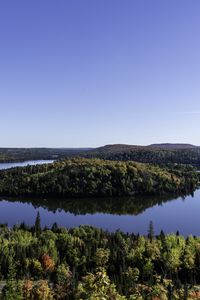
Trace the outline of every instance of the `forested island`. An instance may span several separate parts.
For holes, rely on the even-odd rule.
[[[191,236],[186,239],[178,234],[165,235],[162,230],[158,236],[154,236],[154,224],[150,223],[148,236],[143,236],[132,234],[126,234],[119,231],[112,233],[88,226],[81,226],[73,229],[59,228],[55,223],[51,229],[41,228],[39,213],[34,226],[28,227],[25,223],[9,228],[5,225],[0,225],[0,300],[47,300],[56,299],[63,300],[67,299],[110,300],[141,300],[146,299],[157,300],[178,299],[182,300],[199,299],[200,295],[200,278],[199,273],[200,251],[200,238]]]
[[[138,163],[131,161],[124,162],[95,159],[75,158],[55,162],[50,164],[36,165],[14,168],[0,171],[0,195],[12,195],[16,196],[23,195],[36,195],[68,197],[103,197],[145,195],[155,195],[170,194],[189,193],[195,190],[199,184],[199,175],[192,166],[180,165],[170,165],[163,167],[147,164]]]

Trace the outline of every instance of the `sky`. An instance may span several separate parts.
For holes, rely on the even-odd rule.
[[[119,143],[145,145],[153,143],[172,142],[200,144],[200,0],[194,0],[58,0],[1,0],[0,6],[0,147],[95,147],[107,144]]]

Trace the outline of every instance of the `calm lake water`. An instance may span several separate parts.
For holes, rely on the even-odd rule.
[[[24,222],[28,224],[34,224],[35,218],[38,211],[40,212],[41,220],[43,226],[50,226],[55,222],[61,226],[73,227],[83,224],[99,227],[113,231],[119,229],[125,232],[130,232],[146,234],[148,230],[149,222],[153,221],[155,232],[157,235],[161,229],[166,233],[176,232],[178,229],[181,234],[186,236],[190,234],[195,235],[200,235],[200,190],[196,190],[193,196],[179,197],[178,198],[172,197],[145,197],[113,199],[61,199],[63,200],[53,199],[49,200],[43,199],[18,198],[12,199],[0,199],[0,223],[6,223],[11,226],[17,223]],[[22,165],[35,163],[39,162],[33,162],[19,163]],[[7,164],[9,168],[12,164]],[[38,161],[43,164],[44,161]]]
[[[14,167],[21,167],[29,165],[43,164],[46,163],[51,163],[55,160],[33,160],[29,161],[22,162],[10,163],[0,163],[0,170],[4,169],[8,169]]]

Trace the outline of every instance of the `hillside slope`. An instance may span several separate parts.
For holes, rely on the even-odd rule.
[[[148,146],[136,146],[116,144],[114,145],[108,145],[91,150],[79,153],[79,156],[88,157],[99,158],[109,160],[115,160],[126,161],[131,160],[144,163],[149,163],[162,165],[178,163],[176,164],[190,164],[200,169],[200,147],[195,146],[191,145],[181,144],[156,144]]]

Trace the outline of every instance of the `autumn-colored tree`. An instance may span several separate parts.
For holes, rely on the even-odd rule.
[[[91,300],[99,299],[111,300],[109,299],[118,300],[123,300],[127,299],[125,297],[120,295],[116,290],[116,289],[115,285],[111,283],[109,278],[106,273],[105,269],[101,268],[94,274],[91,273],[84,277],[81,283],[79,283],[77,290],[76,297],[74,298],[79,299],[84,299]]]
[[[43,269],[46,273],[50,273],[54,271],[55,265],[55,264],[51,257],[47,254],[43,254],[41,258],[41,262]]]
[[[34,300],[52,300],[53,298],[53,293],[49,286],[47,281],[45,280],[39,280],[34,286],[32,292],[32,296]]]
[[[31,299],[31,295],[33,288],[33,282],[30,280],[25,280],[22,287],[23,294],[23,298],[27,300]]]

